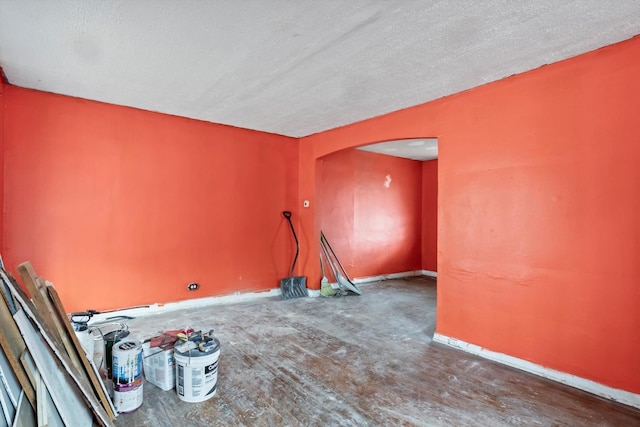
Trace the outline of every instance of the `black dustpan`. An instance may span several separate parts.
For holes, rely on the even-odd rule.
[[[291,219],[291,211],[285,211],[281,213],[288,220],[296,245],[296,253],[292,265],[289,277],[281,279],[280,286],[283,300],[308,296],[308,291],[306,287],[306,276],[294,276],[294,271],[299,253],[299,244]]]

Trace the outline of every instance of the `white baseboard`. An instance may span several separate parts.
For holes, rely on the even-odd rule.
[[[423,275],[423,270],[417,270],[413,271],[410,271],[373,276],[352,279],[353,283],[358,285],[363,284],[375,282],[385,280],[396,279],[410,277],[414,277]]]
[[[555,381],[614,401],[640,409],[640,395],[620,389],[616,389],[584,378],[552,369],[515,357],[485,349],[477,345],[468,343],[464,341],[446,336],[436,332],[433,337],[433,341],[491,360],[506,365]]]
[[[421,275],[429,277],[437,278],[437,276],[438,276],[436,271],[425,270],[421,270]]]
[[[320,297],[320,290],[308,289],[308,296],[311,297]]]
[[[102,322],[112,317],[123,316],[128,316],[137,317],[163,313],[176,310],[198,308],[208,306],[237,303],[247,301],[272,297],[281,296],[281,291],[279,287],[265,291],[259,292],[237,293],[229,295],[199,298],[180,301],[162,304],[154,304],[146,306],[127,309],[128,308],[98,314],[92,317],[91,323],[98,322]]]

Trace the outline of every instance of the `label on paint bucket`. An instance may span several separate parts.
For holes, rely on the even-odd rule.
[[[176,388],[178,396],[181,400],[188,402],[202,402],[214,396],[216,392],[217,388],[218,361],[220,353],[220,344],[218,340],[214,339],[215,345],[210,352],[200,352],[197,350],[190,350],[184,353],[174,349],[174,356],[176,363]]]
[[[113,400],[116,411],[120,413],[126,413],[134,411],[142,405],[143,401],[143,384],[141,383],[134,387],[122,387],[118,390],[114,389],[113,394]]]
[[[112,353],[114,404],[117,411],[122,413],[126,412],[130,412],[138,408],[142,403],[143,392],[142,381],[142,368],[143,362],[142,347],[139,341],[133,340],[126,340],[118,342],[114,345]]]
[[[112,353],[113,347],[116,343],[121,341],[130,335],[128,330],[120,329],[106,333],[104,333],[100,328],[96,328],[103,333],[104,347],[104,357],[106,361],[107,373],[107,378],[112,379]]]

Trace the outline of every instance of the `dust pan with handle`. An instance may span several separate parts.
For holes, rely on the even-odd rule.
[[[289,277],[281,279],[280,286],[283,300],[302,297],[308,297],[308,291],[306,287],[306,276],[294,276],[294,271],[299,253],[299,243],[291,219],[291,211],[283,211],[282,214],[288,220],[296,245],[296,253],[292,265]]]

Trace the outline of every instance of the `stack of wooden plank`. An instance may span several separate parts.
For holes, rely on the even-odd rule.
[[[116,413],[107,391],[95,367],[82,348],[64,309],[54,285],[37,276],[29,261],[18,266],[18,272],[24,285],[24,289],[11,274],[0,268],[0,293],[2,297],[0,304],[0,396],[0,426],[70,426],[89,427],[93,425],[112,426]]]

